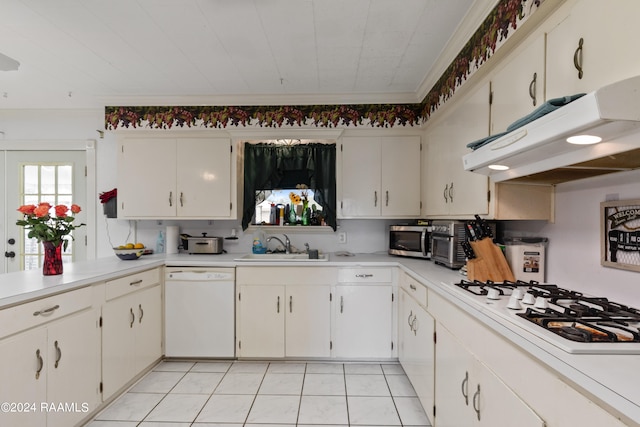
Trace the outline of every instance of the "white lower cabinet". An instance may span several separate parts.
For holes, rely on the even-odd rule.
[[[39,326],[0,340],[0,393],[0,401],[9,405],[0,415],[0,425],[64,427],[76,425],[100,404],[100,346],[99,311],[91,306],[91,286],[83,289],[3,310],[1,314],[11,316],[13,326],[21,325],[40,320]]]
[[[395,335],[393,331],[395,324],[393,320],[395,312],[394,291],[392,279],[393,272],[391,268],[349,268],[339,270],[339,282],[336,288],[334,356],[338,358],[374,359],[394,357],[397,353],[394,343]]]
[[[107,399],[162,356],[162,291],[159,280],[159,269],[155,269],[114,280],[106,284],[107,301],[103,307],[102,356],[103,398]]]
[[[435,369],[434,362],[434,334],[435,322],[433,318],[401,285],[399,307],[399,337],[398,358],[420,401],[429,418],[433,420]],[[423,286],[419,284],[413,286]]]
[[[435,427],[442,427],[517,425],[523,427],[544,427],[545,423],[537,414],[459,342],[448,330],[438,323],[436,327],[437,331],[435,391],[436,406]]]
[[[327,358],[331,356],[331,288],[335,278],[335,269],[330,268],[296,267],[283,268],[273,267],[237,268],[236,276],[238,293],[237,298],[237,353],[239,358],[271,358],[290,357]]]

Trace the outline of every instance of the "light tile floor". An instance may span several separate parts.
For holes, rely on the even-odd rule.
[[[298,425],[308,427],[325,426],[431,426],[429,421],[408,379],[399,364],[296,362],[190,362],[166,361],[161,363],[86,425],[88,427],[243,427],[290,427]]]

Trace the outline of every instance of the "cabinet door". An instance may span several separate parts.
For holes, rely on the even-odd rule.
[[[449,136],[447,132],[447,119],[445,118],[432,123],[428,128],[425,135],[425,148],[423,148],[423,162],[426,166],[424,172],[423,199],[425,202],[423,208],[425,215],[430,216],[441,216],[448,215],[450,210],[449,187],[452,182],[449,157],[451,156],[448,149]]]
[[[285,327],[286,357],[330,357],[331,325],[331,318],[330,285],[295,285],[286,287],[286,314]]]
[[[429,415],[434,405],[434,384],[435,380],[434,351],[434,338],[435,320],[403,290],[400,299],[402,316],[400,320],[401,336],[403,340],[400,344],[400,361],[419,398],[424,409]]]
[[[439,427],[457,427],[474,425],[475,415],[472,408],[472,400],[473,394],[470,382],[475,375],[471,356],[468,352],[454,337],[448,330],[437,324],[437,343],[435,347],[435,364],[437,368],[435,372],[435,402],[436,408],[435,425]]]
[[[126,217],[171,217],[176,215],[177,196],[176,191],[176,142],[172,139],[125,139],[119,143],[118,158],[118,208],[119,216]]]
[[[583,92],[589,92],[607,84],[640,74],[640,58],[636,53],[640,29],[637,24],[637,18],[640,13],[640,2],[633,0],[617,0],[609,2],[594,0],[577,1],[568,17],[548,33],[547,40],[547,99]],[[574,56],[584,72],[580,78],[574,64]],[[581,51],[578,50],[580,38],[583,42]]]
[[[134,303],[132,296],[128,295],[107,302],[103,307],[102,352],[103,399],[107,399],[122,387],[135,376],[135,362],[134,347],[135,343],[134,328],[136,320],[136,315],[133,309]]]
[[[69,317],[48,327],[48,345],[47,402],[56,404],[63,403],[77,405],[76,410],[57,411],[48,413],[47,427],[57,426],[64,427],[74,425],[87,415],[85,410],[93,411],[100,402],[99,386],[100,380],[100,331],[98,321],[99,315],[97,310],[90,310]],[[82,408],[82,404],[88,404],[86,408]]]
[[[182,217],[229,217],[231,210],[231,147],[229,139],[219,138],[197,139],[177,139],[177,216]]]
[[[531,112],[545,102],[544,96],[545,64],[545,40],[543,35],[525,45],[518,48],[518,53],[511,58],[504,67],[495,74],[491,82],[492,99],[491,106],[491,134],[504,132],[510,124]]]
[[[238,344],[238,352],[240,357],[284,357],[285,341],[284,333],[285,327],[285,311],[286,307],[284,286],[272,285],[241,285],[239,297]]]
[[[48,366],[47,353],[47,334],[45,328],[38,328],[0,341],[0,401],[15,405],[9,407],[9,411],[1,414],[2,425],[12,426],[39,427],[46,425],[46,412],[40,410],[40,402],[46,402],[47,377],[46,370]],[[25,405],[31,403],[37,406]]]
[[[133,301],[133,311],[135,315],[134,329],[135,341],[134,353],[135,355],[134,370],[135,374],[139,373],[157,360],[162,356],[162,312],[161,287],[158,285],[134,294],[135,298]]]
[[[346,138],[343,141],[340,155],[342,159],[341,171],[342,175],[340,186],[342,195],[340,211],[342,217],[365,217],[380,216],[382,199],[380,186],[381,182],[381,162],[380,139],[376,137],[366,138],[360,137]]]
[[[392,356],[392,287],[388,285],[338,285],[336,292],[335,356],[347,358],[388,358]]]
[[[420,183],[421,165],[420,137],[390,137],[381,139],[381,196],[380,202],[382,215],[387,217],[420,216],[421,187]]]

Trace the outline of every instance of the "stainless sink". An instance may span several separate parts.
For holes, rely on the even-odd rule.
[[[250,253],[235,259],[237,261],[269,262],[319,262],[328,261],[328,254],[319,254],[317,259],[310,259],[308,254],[304,253],[287,254],[283,253],[276,253],[256,254]]]

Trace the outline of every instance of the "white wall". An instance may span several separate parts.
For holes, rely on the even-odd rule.
[[[550,238],[547,250],[547,281],[561,286],[597,296],[603,296],[620,303],[640,308],[640,273],[605,267],[600,264],[600,203],[611,197],[616,197],[622,200],[640,198],[640,170],[581,180],[558,185],[556,189],[556,220],[554,224],[548,224],[544,222],[509,222],[505,229],[506,233],[516,235],[543,236]]]

